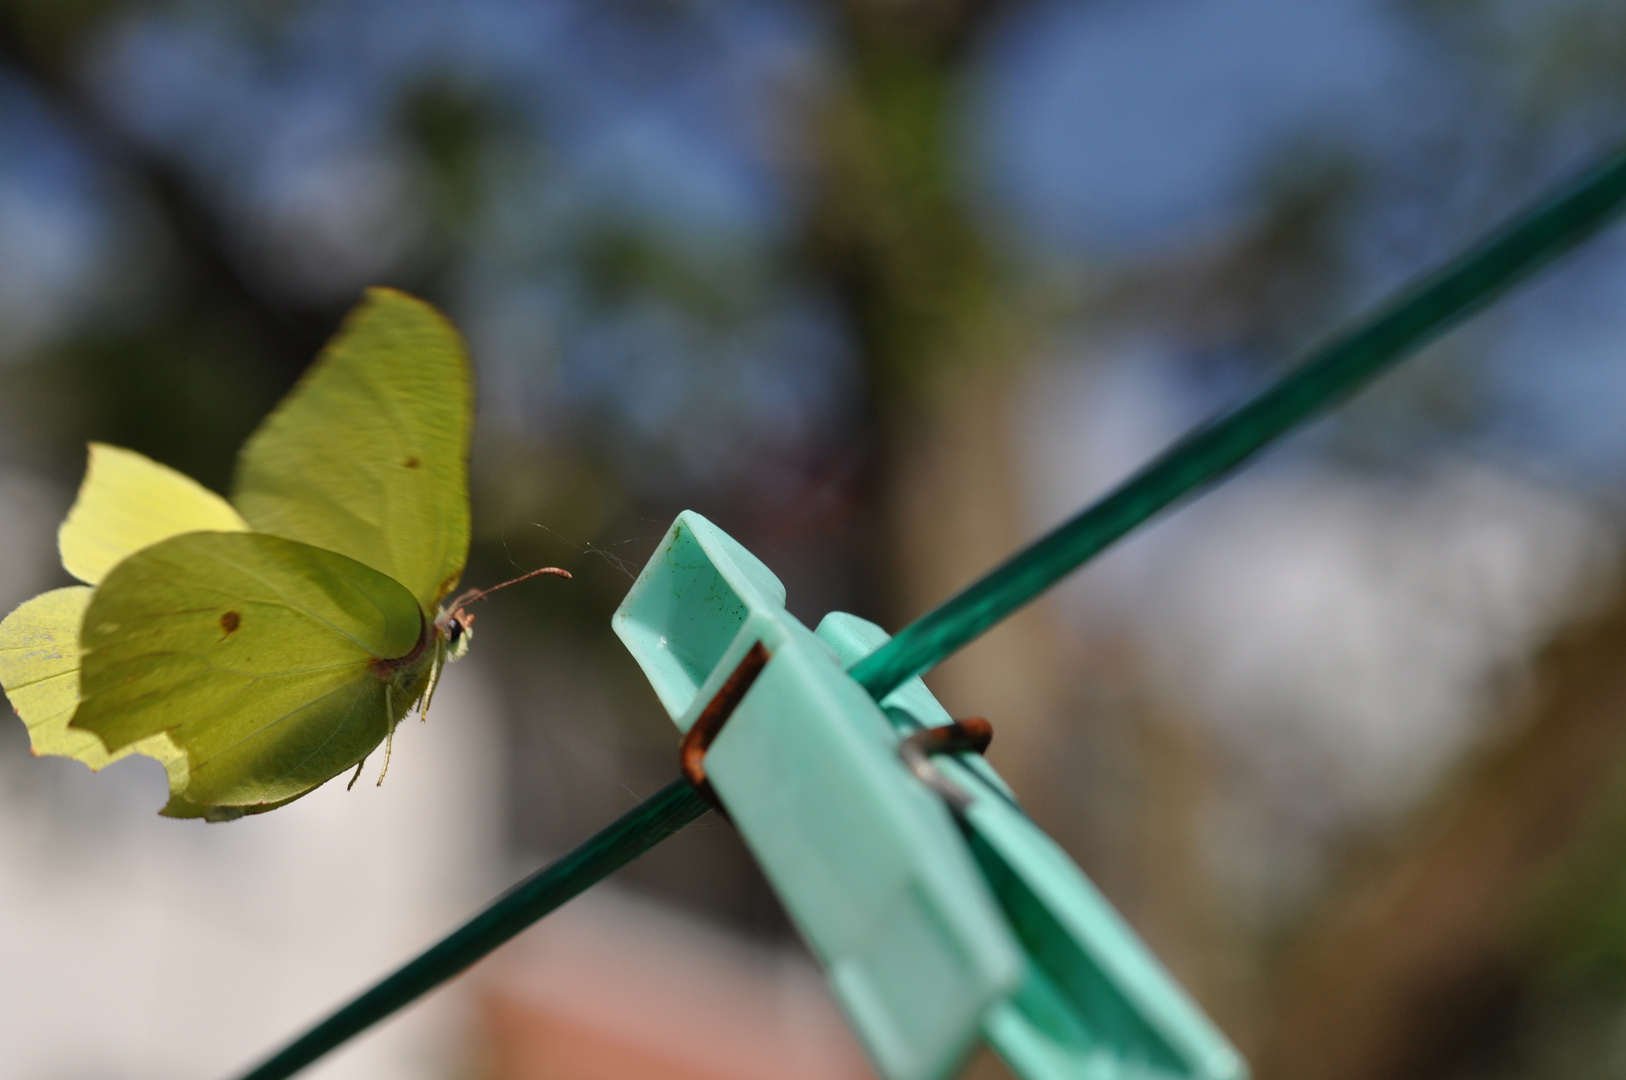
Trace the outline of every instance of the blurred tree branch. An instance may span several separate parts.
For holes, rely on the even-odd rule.
[[[190,310],[217,316],[224,307],[250,320],[263,352],[278,358],[290,377],[300,371],[331,329],[339,311],[295,308],[270,296],[247,277],[232,254],[222,226],[175,165],[134,140],[104,116],[71,69],[85,36],[123,5],[114,0],[91,0],[61,4],[14,0],[0,4],[0,65],[23,78],[60,121],[69,124],[75,135],[123,174],[157,211],[174,245],[187,287],[175,292]]]
[[[1544,949],[1557,929],[1551,922],[1567,908],[1544,895],[1560,868],[1582,889],[1590,889],[1593,876],[1568,864],[1597,857],[1584,842],[1595,829],[1626,754],[1626,593],[1619,591],[1606,612],[1562,634],[1539,658],[1535,677],[1536,707],[1527,724],[1468,767],[1410,834],[1411,841],[1359,878],[1289,954],[1278,988],[1273,1031],[1257,1064],[1260,1080],[1398,1080],[1444,1075],[1506,1047],[1518,1001],[1545,964]],[[1618,850],[1622,840],[1617,821],[1603,850]]]

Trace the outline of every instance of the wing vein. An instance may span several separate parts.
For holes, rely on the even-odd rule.
[[[265,734],[297,713],[315,706],[344,690],[352,684],[348,681],[338,685],[326,693],[302,703],[271,719],[233,742],[218,749],[205,758],[194,764],[194,770],[199,771],[210,762],[227,753],[248,741]]]

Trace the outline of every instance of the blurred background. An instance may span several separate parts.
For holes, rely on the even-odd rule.
[[[551,562],[577,575],[506,592],[483,608],[472,657],[450,670],[432,722],[404,728],[387,785],[331,786],[279,813],[221,826],[161,820],[162,771],[136,758],[94,777],[74,762],[30,758],[21,723],[0,723],[0,1078],[209,1078],[236,1072],[675,775],[676,735],[607,619],[675,512],[698,509],[780,574],[803,621],[846,609],[896,629],[1110,485],[1193,423],[1245,395],[1334,328],[1626,137],[1626,6],[1591,0],[0,0],[0,608],[66,581],[53,546],[91,438],[132,447],[224,490],[236,448],[369,284],[394,284],[441,304],[471,339],[480,381],[470,585]],[[1626,1077],[1626,422],[1626,236],[1615,230],[1198,503],[1145,530],[930,676],[951,712],[994,720],[993,758],[1018,792],[1251,1060],[1260,1079]],[[514,1080],[867,1076],[795,934],[730,827],[710,815],[437,996],[344,1050],[311,1076]],[[1004,1075],[985,1053],[968,1074]]]

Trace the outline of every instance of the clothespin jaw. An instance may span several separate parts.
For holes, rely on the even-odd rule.
[[[1021,988],[995,1005],[982,1021],[982,1034],[1012,1070],[1028,1080],[1077,1080],[1083,1078],[1165,1077],[1192,1080],[1241,1080],[1248,1074],[1244,1061],[1065,852],[1022,811],[998,773],[978,754],[961,754],[935,763],[951,782],[970,797],[960,817],[963,836],[1024,953],[1026,968]],[[950,723],[950,717],[918,677],[889,694],[881,704],[900,738]],[[855,616],[837,612],[826,616],[816,633],[833,647],[846,669],[890,639],[883,629]]]
[[[783,585],[758,559],[699,514],[680,514],[613,618],[613,627],[638,661],[685,739],[685,768],[727,811],[827,973],[838,1001],[883,1076],[890,1080],[944,1080],[960,1065],[979,1032],[1027,1080],[1104,1080],[1145,1077],[1233,1080],[1246,1074],[1240,1059],[1064,854],[1023,814],[997,773],[976,755],[933,759],[949,783],[968,797],[955,811],[902,763],[898,746],[910,733],[950,722],[921,680],[911,680],[878,704],[844,671],[887,639],[883,630],[858,618],[834,612],[813,633],[785,610]]]

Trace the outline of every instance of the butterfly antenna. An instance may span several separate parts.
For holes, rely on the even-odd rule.
[[[386,682],[386,714],[387,728],[385,756],[379,777],[375,786],[381,787],[387,772],[392,752],[393,734],[395,727],[393,720],[393,708],[391,698],[391,688]]]
[[[545,575],[557,576],[568,579],[573,576],[567,571],[557,567],[544,567],[533,570],[522,575],[486,589],[470,589],[455,599],[450,606],[453,611],[478,601],[495,592],[538,576]]]

